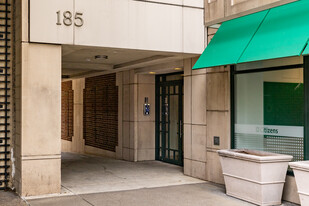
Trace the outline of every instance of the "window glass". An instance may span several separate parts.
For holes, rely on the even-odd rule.
[[[236,148],[242,148],[267,151],[276,153],[293,155],[295,161],[299,161],[304,159],[304,96],[303,73],[303,69],[288,69],[290,70],[271,71],[252,73],[237,74],[235,77],[235,130],[234,141]]]

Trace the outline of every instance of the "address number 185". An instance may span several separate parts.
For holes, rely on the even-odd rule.
[[[82,17],[83,15],[84,14],[80,12],[76,12],[73,19],[73,15],[72,12],[68,11],[64,11],[63,14],[61,11],[57,11],[57,25],[62,25],[62,23],[66,26],[70,26],[74,23],[75,26],[78,27],[82,27],[84,23],[84,21]]]

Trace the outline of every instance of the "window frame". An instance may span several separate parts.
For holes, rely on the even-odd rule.
[[[231,149],[235,149],[235,94],[235,78],[237,74],[254,73],[270,71],[275,71],[291,69],[303,68],[303,73],[304,95],[304,149],[304,160],[309,160],[309,125],[308,127],[309,121],[309,56],[303,56],[304,60],[303,64],[298,64],[282,66],[253,69],[237,71],[235,65],[231,65],[230,68],[230,103],[231,109],[230,113],[231,123]],[[293,173],[289,172],[288,171],[288,175],[293,175]]]

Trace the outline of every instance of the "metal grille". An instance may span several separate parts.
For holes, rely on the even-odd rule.
[[[0,0],[0,190],[4,190],[8,188],[9,179],[10,159],[10,132],[9,128],[10,124],[10,99],[11,95],[10,84],[10,72],[11,64],[10,60],[11,48],[11,4],[9,0]]]
[[[63,140],[72,141],[73,133],[73,122],[74,102],[74,93],[72,89],[72,81],[68,81],[66,82],[62,82],[62,93],[61,102],[62,106],[61,123],[62,121],[61,128],[61,137]]]
[[[235,148],[244,148],[248,149],[259,150],[276,153],[281,154],[285,154],[293,156],[293,161],[300,161],[304,160],[304,138],[294,137],[285,137],[277,136],[263,135],[237,134],[236,132],[235,137]]]
[[[265,136],[264,141],[265,146],[264,144],[265,151],[281,154],[285,154],[293,156],[293,161],[303,161],[304,159],[304,138],[296,137],[290,137],[270,136]]]
[[[86,78],[85,82],[84,97],[84,128],[83,126],[84,133],[85,145],[94,147],[114,152],[116,151],[116,147],[118,144],[118,88],[116,85],[116,73],[99,76]]]

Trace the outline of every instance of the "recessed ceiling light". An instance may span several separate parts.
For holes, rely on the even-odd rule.
[[[108,56],[106,55],[97,55],[96,54],[95,59],[108,59]]]
[[[184,69],[182,68],[174,68],[174,70],[178,71],[182,71]]]
[[[156,72],[149,72],[149,74],[156,74]]]

